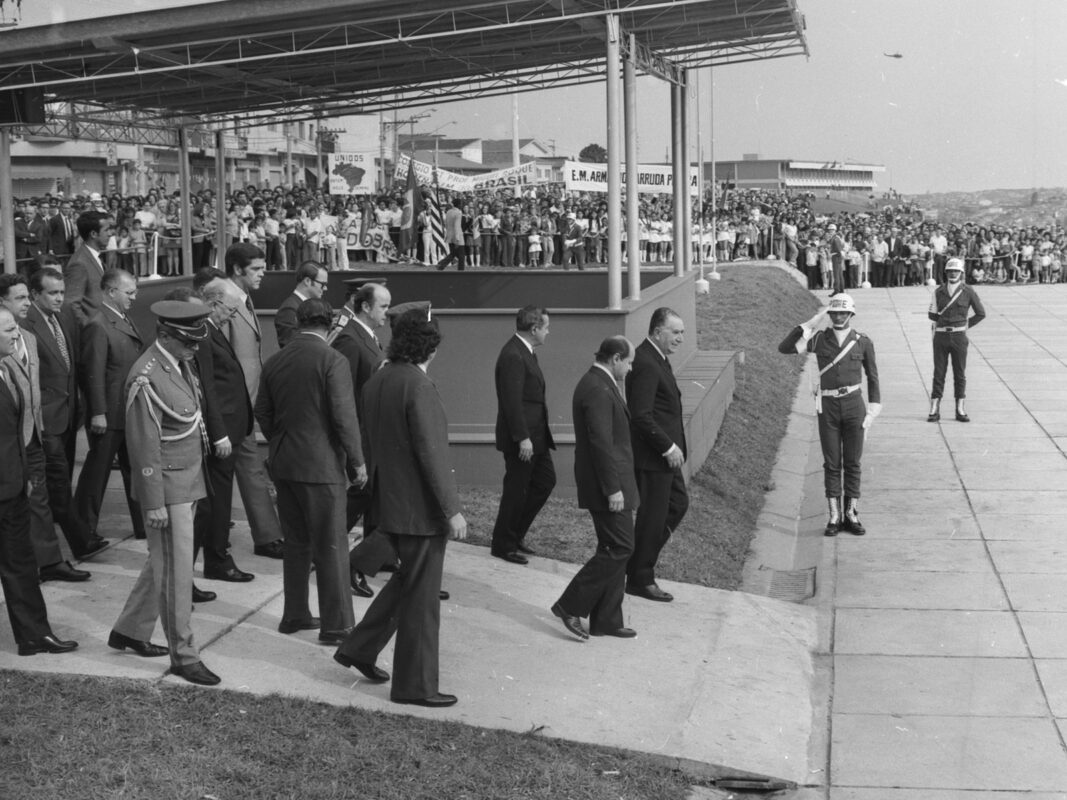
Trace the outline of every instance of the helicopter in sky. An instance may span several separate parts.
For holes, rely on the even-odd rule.
[[[898,59],[902,59],[903,55],[898,52],[894,53],[883,53],[884,56],[891,58]]]

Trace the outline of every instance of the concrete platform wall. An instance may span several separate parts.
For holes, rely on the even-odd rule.
[[[448,413],[455,465],[464,485],[498,486],[502,460],[494,445],[496,402],[493,373],[500,348],[514,332],[515,311],[524,304],[537,304],[550,309],[550,336],[537,353],[546,381],[550,422],[559,448],[557,468],[561,491],[573,486],[573,432],[571,422],[571,399],[574,387],[593,361],[593,353],[604,338],[622,333],[636,345],[645,338],[653,309],[668,305],[680,314],[689,329],[684,346],[672,359],[683,391],[683,402],[688,420],[689,469],[698,469],[711,449],[734,388],[733,353],[704,354],[696,350],[694,272],[679,278],[667,270],[648,270],[642,274],[642,299],[624,301],[622,309],[606,310],[607,278],[606,271],[510,271],[431,272],[395,270],[331,273],[326,298],[339,307],[346,293],[342,280],[358,276],[385,275],[395,303],[430,299],[444,339],[429,371],[440,391]],[[261,321],[264,359],[278,350],[273,324],[274,309],[293,288],[293,272],[269,272],[253,298]],[[142,284],[134,318],[147,335],[155,328],[148,309],[153,301],[189,279],[165,279]],[[381,339],[387,345],[389,332],[383,329]]]

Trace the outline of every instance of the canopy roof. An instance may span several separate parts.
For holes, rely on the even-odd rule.
[[[240,120],[242,125],[362,113],[601,81],[604,73],[607,16],[617,14],[622,34],[632,34],[645,57],[638,69],[655,72],[664,58],[686,68],[807,54],[802,18],[793,0],[298,0],[225,0],[0,32],[0,90],[41,88],[48,101],[67,101],[134,110],[141,121],[183,118]]]

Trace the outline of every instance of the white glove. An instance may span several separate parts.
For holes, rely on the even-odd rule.
[[[868,430],[871,426],[875,418],[881,413],[882,407],[882,403],[869,403],[867,410],[862,426],[864,430]]]
[[[813,333],[818,327],[820,327],[827,313],[827,308],[823,306],[817,314],[807,321],[801,324],[801,328],[805,330],[805,332]]]

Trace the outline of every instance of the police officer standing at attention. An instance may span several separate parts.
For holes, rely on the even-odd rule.
[[[195,684],[215,685],[221,680],[201,662],[190,625],[194,536],[193,509],[195,502],[207,495],[203,464],[208,437],[202,414],[202,389],[191,364],[199,344],[209,336],[205,318],[211,313],[208,306],[181,301],[159,301],[150,307],[157,319],[157,339],[133,365],[127,383],[126,430],[132,477],[132,494],[144,513],[149,556],[109,637],[108,646],[121,650],[128,649],[143,657],[171,656],[171,673]],[[149,640],[158,618],[161,622],[169,647],[152,644]]]
[[[928,316],[932,323],[933,342],[934,373],[928,422],[938,422],[940,418],[940,407],[948,362],[951,356],[954,385],[954,395],[956,404],[955,417],[958,422],[970,422],[965,406],[966,384],[966,362],[969,343],[967,331],[982,321],[986,315],[982,304],[973,288],[963,283],[964,264],[962,259],[952,257],[945,265],[946,282],[935,290],[929,307]]]
[[[792,329],[778,347],[781,354],[815,352],[819,374],[819,383],[814,392],[820,438],[824,459],[824,482],[830,515],[823,535],[836,536],[840,529],[861,536],[866,532],[858,517],[861,476],[861,460],[866,431],[881,411],[879,384],[873,343],[867,336],[852,329],[849,322],[856,311],[851,295],[840,293],[831,298],[829,305],[808,321]],[[867,375],[868,404],[864,400],[860,390],[864,370]],[[832,328],[820,329],[826,314],[830,317]]]

